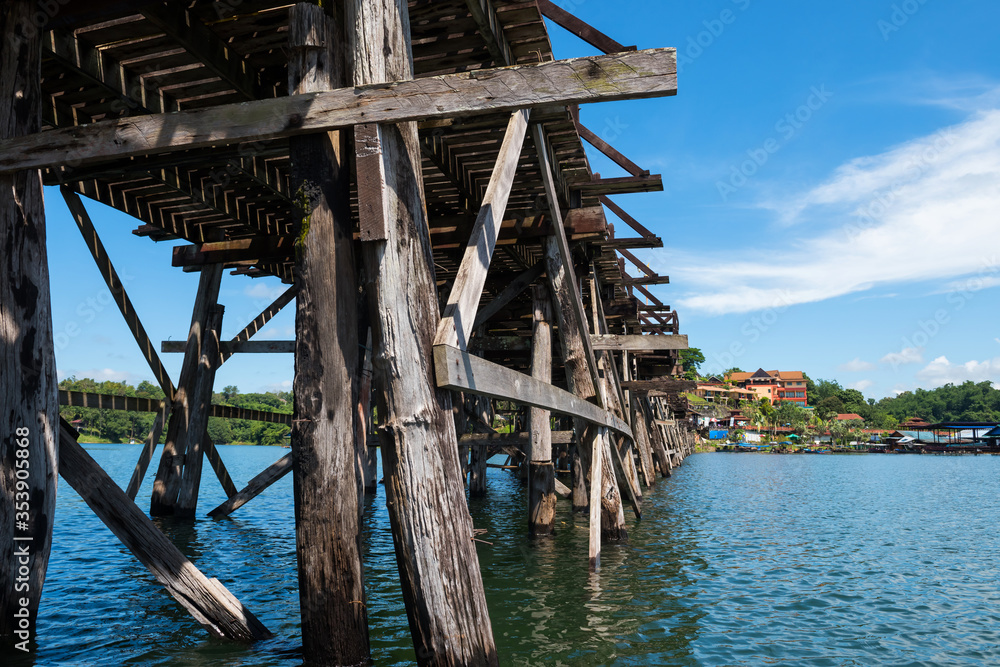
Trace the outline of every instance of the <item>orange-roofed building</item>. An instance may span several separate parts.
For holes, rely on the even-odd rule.
[[[738,386],[754,392],[758,398],[768,398],[773,405],[782,402],[790,402],[805,407],[808,401],[806,385],[807,381],[802,371],[766,371],[759,369],[754,373],[742,372],[735,372],[729,375],[727,379]]]
[[[857,414],[853,413],[844,413],[842,414],[837,414],[836,421],[863,421],[863,417]]]

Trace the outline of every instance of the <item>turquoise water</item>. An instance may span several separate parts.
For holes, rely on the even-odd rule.
[[[522,487],[506,472],[490,469],[489,498],[471,503],[475,526],[488,531],[478,549],[502,665],[1000,665],[1000,575],[994,561],[1000,550],[998,533],[1000,457],[798,456],[703,454],[691,457],[675,475],[646,494],[643,521],[635,522],[629,513],[631,545],[605,547],[600,574],[587,573],[587,520],[570,515],[562,501],[554,540],[528,540]],[[199,568],[223,581],[277,636],[251,647],[209,639],[63,482],[60,486],[54,545],[38,629],[39,643],[33,664],[299,665],[291,480],[289,476],[226,520],[198,519],[194,524],[157,521]],[[377,665],[412,665],[413,654],[399,590],[382,487],[366,509],[366,570],[373,654]],[[288,450],[232,446],[219,448],[238,486]],[[88,450],[120,484],[127,482],[139,450],[135,445],[87,445]],[[224,499],[216,481],[205,476],[201,502],[202,515]],[[151,486],[151,472],[139,494],[145,508]],[[30,664],[22,659],[0,656],[2,664]]]

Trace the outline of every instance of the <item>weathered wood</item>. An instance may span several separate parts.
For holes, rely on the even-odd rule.
[[[630,391],[637,394],[646,394],[650,392],[663,392],[670,394],[693,391],[697,388],[697,382],[687,380],[665,379],[658,380],[638,381],[632,381],[627,383],[623,383],[623,389]]]
[[[382,126],[381,146],[386,179],[385,204],[392,213],[386,240],[362,243],[374,341],[374,379],[379,392],[379,415],[384,427],[382,448],[385,488],[404,601],[419,665],[496,665],[498,660],[473,538],[473,527],[462,487],[455,482],[459,475],[458,448],[448,391],[435,389],[432,362],[432,345],[439,319],[432,253],[422,190],[420,144],[415,123]],[[393,106],[400,106],[399,89],[428,89],[418,83],[389,83],[413,78],[408,7],[404,0],[349,0],[344,3],[355,85],[373,83],[356,98],[364,107],[374,90],[392,90]],[[387,122],[389,118],[364,111],[364,122]],[[448,106],[446,99],[452,96],[441,89],[432,104]],[[424,116],[425,107],[409,118]],[[491,84],[500,82],[488,74]]]
[[[223,264],[252,261],[259,262],[270,260],[284,260],[293,254],[293,239],[289,237],[256,237],[252,238],[221,241],[192,245],[175,246],[172,251],[172,267],[198,267],[210,264]]]
[[[466,0],[466,4],[497,66],[502,66],[514,64],[515,58],[512,53],[510,45],[503,33],[503,27],[497,16],[493,2],[489,0]]]
[[[211,383],[198,381],[203,373],[210,374],[213,381],[215,366],[203,357],[209,343],[218,344],[217,332],[213,332],[210,326],[217,303],[222,273],[222,265],[206,266],[201,274],[187,341],[187,347],[178,386],[174,394],[166,438],[152,492],[150,511],[153,516],[179,515],[193,517],[194,508],[186,508],[180,513],[177,506],[188,448],[194,445],[199,451],[211,404]]]
[[[499,234],[520,156],[527,127],[530,110],[517,111],[511,116],[500,151],[467,247],[457,273],[435,337],[434,345],[448,345],[465,350],[472,333],[477,311],[486,277]]]
[[[126,495],[134,501],[140,488],[153,454],[161,436],[163,428],[169,417],[169,403],[161,402],[161,408],[157,413],[150,432],[145,440],[138,460],[126,490]]]
[[[636,47],[625,47],[613,39],[549,0],[537,0],[538,7],[543,15],[580,38],[606,53],[612,53],[632,50]]]
[[[295,352],[296,342],[292,340],[278,341],[279,340],[257,341],[227,341],[219,343],[220,352],[228,358],[235,354],[286,354]],[[165,353],[185,353],[186,341],[161,341],[160,352]]]
[[[549,211],[554,220],[554,234],[543,241],[547,274],[554,302],[569,391],[586,400],[594,399],[601,408],[606,406],[599,391],[600,379],[581,297],[577,284],[569,247],[562,224],[562,217],[545,135],[541,127],[535,126],[534,131],[535,146],[539,157],[541,173],[549,204]],[[582,421],[577,421],[574,426],[579,435],[581,463],[585,471],[595,464],[588,460],[591,451],[602,451],[601,477],[591,476],[592,485],[601,484],[601,496],[606,500],[601,505],[602,527],[606,540],[627,540],[621,501],[612,466],[609,440],[605,438],[599,443],[601,437],[598,428],[587,428]],[[609,413],[614,421],[621,421]]]
[[[227,497],[231,498],[238,492],[225,466],[217,447],[209,435],[206,428],[202,440],[202,445],[205,455],[217,477]]]
[[[206,440],[211,446],[211,441],[207,434],[207,408],[211,403],[216,368],[218,367],[219,342],[224,308],[215,304],[205,322],[205,329],[202,337],[197,369],[192,386],[189,406],[193,409],[186,431],[187,445],[184,452],[184,462],[180,477],[180,481],[174,515],[181,517],[195,517],[203,463],[206,453],[205,446]]]
[[[585,140],[617,164],[634,176],[640,177],[645,176],[649,176],[649,170],[644,170],[639,167],[632,161],[593,132],[578,122],[577,121],[576,127],[581,138]]]
[[[227,516],[257,496],[292,470],[292,453],[290,452],[284,456],[249,481],[246,486],[233,496],[209,512],[208,516],[215,518]]]
[[[16,645],[27,653],[34,646],[37,615],[50,552],[56,497],[58,407],[56,399],[57,380],[52,324],[42,183],[37,170],[0,175],[0,388],[0,582],[0,648]],[[0,141],[40,132],[42,97],[40,88],[41,32],[33,26],[39,7],[31,0],[11,0],[0,10]],[[19,623],[23,609],[27,629]],[[29,570],[26,577],[19,571],[22,564]]]
[[[520,433],[473,433],[465,434],[459,437],[459,445],[470,447],[486,447],[509,446],[528,448],[531,436],[531,432],[522,432]],[[573,431],[550,431],[550,435],[552,444],[573,444],[575,440]]]
[[[589,502],[589,565],[591,571],[596,571],[600,565],[602,526],[602,517],[609,515],[604,509],[601,479],[605,477],[603,469],[604,459],[603,455],[604,445],[608,436],[605,429],[595,429],[597,433],[592,441],[591,462],[591,480]]]
[[[59,441],[60,475],[81,497],[98,517],[156,578],[188,613],[213,636],[243,641],[255,641],[272,636],[266,627],[217,580],[208,578],[192,564],[115,483],[77,442],[73,428],[63,421]]]
[[[633,400],[631,405],[632,423],[633,430],[636,436],[640,458],[640,470],[647,488],[654,486],[655,482],[655,472],[648,428],[649,420],[641,408],[640,400]]]
[[[291,188],[299,208],[294,235],[297,240],[295,278],[300,291],[297,300],[294,392],[295,402],[292,440],[298,575],[304,658],[307,663],[349,665],[366,664],[370,659],[366,601],[361,556],[362,485],[356,466],[356,413],[360,386],[357,293],[350,200],[349,146],[347,132],[324,132],[290,139]],[[345,40],[319,5],[295,4],[289,14],[289,91],[293,96],[332,89],[347,83],[344,67]]]
[[[648,238],[656,238],[655,234],[642,225],[606,195],[599,195],[599,201],[633,229],[642,236]]]
[[[354,129],[356,176],[359,216],[359,236],[361,241],[375,241],[387,239],[389,221],[393,213],[386,208],[386,180],[381,141],[381,131],[378,124],[357,124]]]
[[[579,418],[632,437],[631,427],[613,414],[574,394],[526,375],[480,358],[452,347],[442,345],[434,347],[433,355],[436,375],[439,387],[511,401]]]
[[[252,141],[259,141],[340,129],[364,123],[388,123],[468,116],[487,111],[498,112],[558,105],[660,97],[677,94],[676,51],[672,48],[564,60],[370,85],[177,112],[103,121],[84,126],[61,129],[0,142],[0,172],[68,164],[80,166],[112,160]]]
[[[650,351],[681,350],[688,349],[688,337],[684,335],[624,335],[604,334],[602,335],[592,335],[591,339],[595,350],[627,351]]]
[[[502,290],[490,303],[478,310],[474,324],[473,329],[478,328],[499,312],[536,280],[544,273],[544,262],[538,262],[532,267],[521,273]]]
[[[552,453],[552,438],[549,410],[530,408],[529,412],[530,442],[528,459],[529,469],[528,498],[529,502],[529,533],[533,535],[548,535],[553,533],[556,504],[554,467]],[[551,297],[545,285],[536,285],[532,292],[534,311],[531,370],[533,379],[546,384],[552,383],[552,360]]]

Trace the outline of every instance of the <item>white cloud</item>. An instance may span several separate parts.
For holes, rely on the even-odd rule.
[[[865,391],[872,386],[873,386],[874,382],[870,380],[865,379],[847,385],[847,388],[851,389],[855,389],[861,392]]]
[[[979,382],[990,381],[996,386],[1000,383],[1000,357],[980,362],[975,360],[960,364],[952,364],[944,355],[935,359],[916,374],[926,388],[933,388],[942,386],[946,384],[960,384],[967,381]]]
[[[257,340],[293,340],[295,337],[295,328],[291,326],[284,327],[280,327],[272,325],[264,328],[254,338]]]
[[[986,289],[1000,286],[1000,275],[992,275],[993,272],[1000,272],[1000,266],[994,265],[984,266],[978,275],[953,281],[947,283],[940,289],[935,291],[934,294],[946,294],[966,292],[973,293]]]
[[[923,363],[923,348],[908,347],[903,349],[898,353],[889,353],[880,359],[880,363],[890,364],[893,368],[906,364]]]
[[[864,361],[859,358],[855,358],[855,359],[845,364],[843,364],[838,367],[838,371],[845,372],[863,372],[873,370],[876,366],[869,362]]]
[[[109,368],[102,369],[69,369],[67,370],[57,369],[57,376],[60,381],[74,375],[77,379],[90,378],[100,382],[104,381],[123,382],[127,382],[134,385],[148,377],[125,371],[121,371]]]
[[[763,205],[774,213],[774,221],[800,225],[801,233],[788,241],[777,247],[727,249],[708,254],[672,253],[670,274],[697,288],[677,300],[682,307],[712,314],[747,312],[785,305],[820,301],[881,286],[932,279],[951,279],[983,271],[982,266],[998,266],[991,249],[1000,247],[1000,225],[996,224],[1000,201],[1000,108],[977,112],[963,123],[906,143],[879,155],[855,159],[837,168],[827,181],[801,194]]]
[[[264,282],[258,281],[244,289],[244,294],[252,298],[257,299],[264,300],[269,302],[273,301],[287,290],[289,286],[281,284],[271,285]]]
[[[265,391],[277,393],[290,391],[292,389],[293,383],[291,380],[286,380],[279,383],[273,383],[266,386]]]

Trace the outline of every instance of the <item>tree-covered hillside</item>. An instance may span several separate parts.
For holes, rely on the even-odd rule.
[[[154,413],[129,412],[65,406],[60,408],[60,414],[69,422],[80,420],[75,425],[87,440],[116,443],[145,440],[152,426]],[[290,427],[280,424],[237,419],[209,418],[208,433],[216,444],[281,445]],[[78,379],[71,377],[60,382],[59,389],[101,394],[138,397],[162,400],[165,395],[160,387],[145,380],[135,387],[125,382],[98,381],[88,378]],[[227,386],[222,392],[213,394],[213,403],[243,408],[292,414],[291,392],[240,394],[236,386]],[[160,441],[165,438],[165,430]]]

